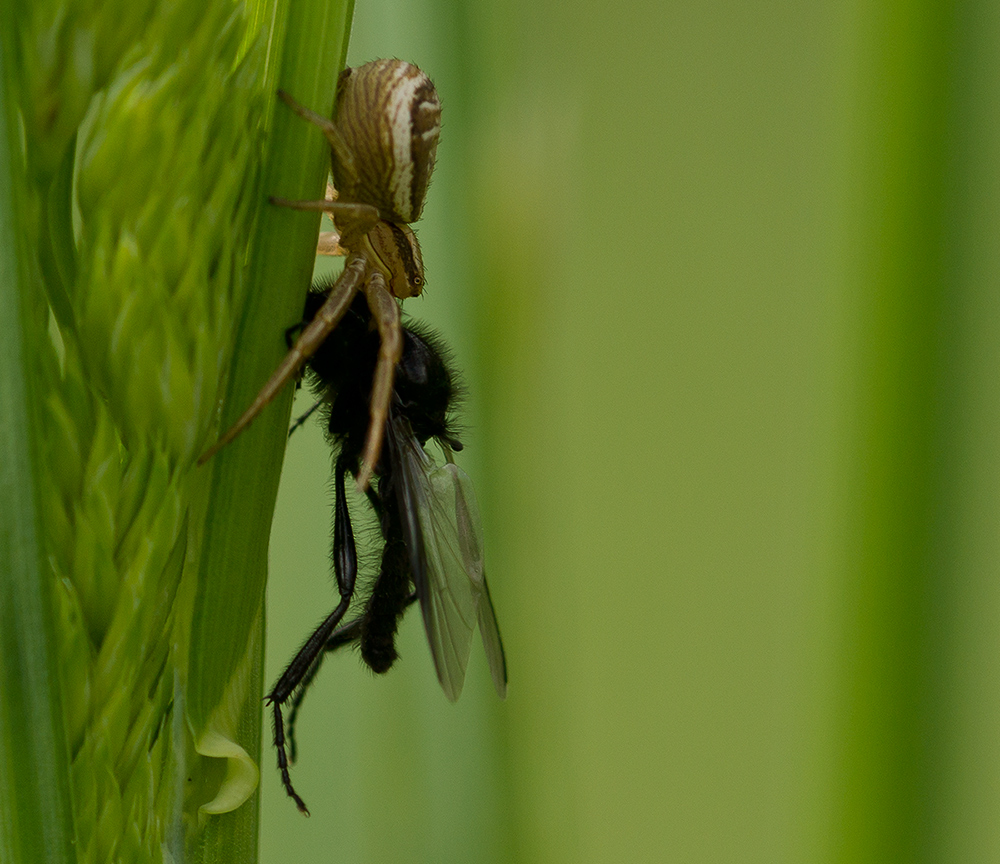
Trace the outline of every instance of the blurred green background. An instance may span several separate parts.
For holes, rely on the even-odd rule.
[[[491,585],[509,657],[510,697],[497,702],[477,643],[463,699],[451,706],[437,685],[418,614],[403,622],[397,668],[377,681],[349,654],[328,661],[301,714],[295,783],[314,815],[304,820],[281,791],[270,747],[264,748],[262,858],[266,862],[643,862],[1000,861],[1000,581],[998,278],[1000,274],[1000,7],[990,3],[684,2],[358,0],[349,63],[393,55],[418,63],[436,82],[445,110],[439,162],[420,229],[429,288],[404,311],[443,333],[469,386],[463,466],[474,477],[484,514]],[[314,424],[290,441],[272,537],[266,681],[271,682],[335,598],[329,574],[330,454]]]

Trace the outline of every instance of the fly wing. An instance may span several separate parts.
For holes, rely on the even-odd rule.
[[[411,434],[397,437],[403,481],[401,486],[407,501],[404,506],[410,511],[403,520],[408,529],[407,544],[410,550],[412,571],[428,639],[440,683],[449,700],[454,701],[460,696],[471,647],[471,639],[477,618],[477,599],[470,580],[463,567],[456,526],[454,486],[444,476],[437,473],[438,468]]]
[[[461,693],[471,648],[472,635],[478,619],[495,686],[502,697],[506,693],[506,675],[500,636],[485,580],[482,555],[483,543],[481,521],[469,477],[451,462],[439,467],[413,437],[397,428],[392,436],[402,482],[401,508],[410,512],[401,514],[411,555],[411,566],[428,639],[440,683],[447,697],[454,702]]]
[[[478,597],[478,620],[480,633],[496,692],[501,699],[506,698],[507,676],[505,658],[500,634],[486,579],[483,557],[483,531],[476,497],[470,478],[454,463],[448,462],[439,470],[448,472],[451,476],[455,489],[457,535],[466,571]]]

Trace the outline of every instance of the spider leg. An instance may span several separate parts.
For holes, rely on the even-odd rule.
[[[317,255],[332,256],[344,256],[348,252],[339,244],[340,234],[336,231],[326,231],[319,234],[317,246]]]
[[[366,489],[379,458],[392,396],[394,373],[402,353],[402,338],[399,308],[395,299],[389,292],[383,274],[377,270],[373,270],[363,286],[369,308],[378,327],[380,339],[380,348],[373,380],[370,404],[370,419],[361,466],[357,479],[358,489]]]
[[[321,231],[318,238],[316,254],[327,256],[345,256],[349,253],[339,243],[341,236],[338,231]],[[356,222],[358,218],[358,206],[363,207],[367,205],[359,205],[354,207],[346,206],[336,206],[336,211],[341,213],[342,219],[346,217],[349,222],[352,216]],[[272,196],[271,203],[280,206],[286,206],[295,209],[304,209],[299,205],[305,202],[298,202]],[[338,194],[332,183],[328,182],[325,203],[334,204],[338,198]],[[332,209],[328,210],[324,209],[330,220],[334,218]],[[364,213],[365,218],[370,218],[370,214],[366,209]],[[320,202],[307,202],[311,204],[317,204]]]
[[[321,130],[326,138],[338,161],[342,165],[356,177],[357,172],[353,153],[341,135],[338,129],[332,120],[317,113],[301,104],[285,91],[278,89],[278,96],[298,115]]]
[[[247,410],[223,436],[199,458],[198,464],[202,465],[224,446],[241,433],[315,352],[340,320],[352,301],[368,267],[364,256],[353,256],[348,259],[343,272],[331,290],[329,296],[312,321],[302,331],[294,345]]]
[[[340,231],[340,239],[344,239],[347,243],[348,248],[355,248],[351,245],[372,230],[382,218],[378,209],[371,205],[353,202],[342,202],[334,200],[293,200],[270,195],[269,202],[274,205],[299,210],[328,212]]]
[[[344,478],[347,471],[345,458],[339,457],[335,470],[334,567],[341,599],[334,611],[319,625],[293,659],[266,698],[273,708],[274,736],[278,766],[286,793],[294,800],[300,811],[308,815],[309,811],[301,797],[296,793],[290,779],[282,706],[298,688],[312,680],[311,671],[318,661],[346,611],[353,595],[357,573],[357,556],[346,496]]]
[[[269,201],[272,205],[300,210],[328,212],[342,217],[349,221],[361,223],[369,223],[368,231],[381,219],[377,208],[371,205],[357,202],[343,202],[329,199],[315,200],[302,200],[288,199],[277,196],[269,196]]]

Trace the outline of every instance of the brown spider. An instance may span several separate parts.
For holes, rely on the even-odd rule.
[[[340,238],[324,235],[320,240],[320,252],[347,251],[345,267],[321,309],[306,327],[246,412],[199,460],[200,465],[237,436],[302,368],[340,321],[358,291],[363,291],[379,333],[380,347],[372,389],[368,430],[357,483],[364,490],[379,459],[392,391],[395,369],[403,349],[398,301],[421,293],[424,281],[422,258],[418,242],[409,224],[418,220],[434,164],[440,129],[440,104],[433,84],[419,68],[401,60],[377,60],[356,68],[345,68],[338,81],[333,121],[311,111],[280,90],[279,95],[297,114],[321,129],[330,144],[332,174],[337,194],[336,200],[294,201],[272,197],[271,204],[303,210],[320,210],[330,213]]]

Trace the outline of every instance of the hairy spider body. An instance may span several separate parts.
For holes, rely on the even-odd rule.
[[[344,479],[359,468],[368,436],[368,407],[380,350],[378,334],[372,329],[372,315],[365,302],[357,297],[338,326],[308,361],[322,402],[327,406],[327,431],[336,450],[333,558],[340,602],[304,644],[266,698],[272,704],[278,763],[285,789],[303,812],[309,812],[291,784],[285,740],[295,756],[293,728],[299,706],[326,653],[357,641],[363,661],[376,673],[386,672],[396,659],[395,636],[398,620],[410,604],[419,599],[438,678],[448,698],[455,700],[461,691],[475,627],[478,623],[495,686],[501,698],[506,694],[506,670],[502,646],[483,567],[481,526],[470,481],[451,460],[452,451],[461,449],[448,420],[457,392],[444,350],[430,335],[408,327],[402,330],[402,348],[385,425],[385,446],[373,470],[375,483],[366,490],[367,499],[378,518],[383,544],[379,573],[362,611],[349,623],[340,625],[354,594],[358,564]],[[305,316],[314,315],[334,286],[309,295]],[[434,439],[444,451],[446,463],[438,467],[423,447]],[[281,706],[291,700],[287,740]]]

